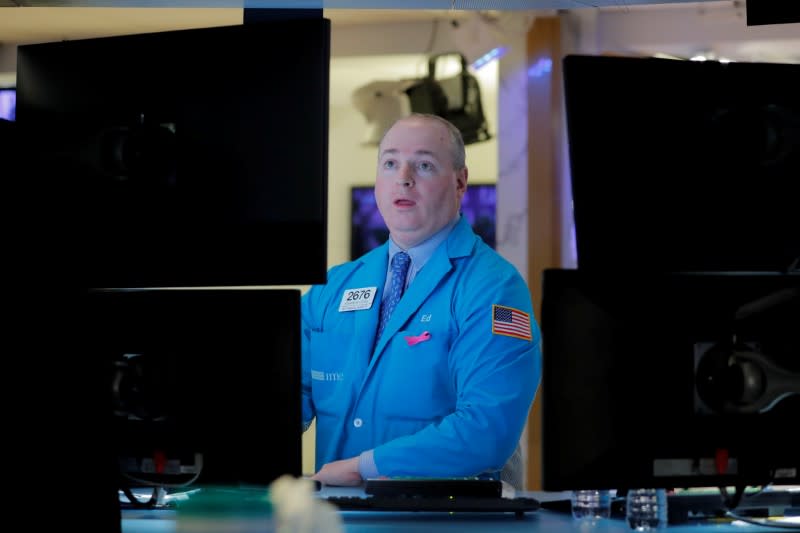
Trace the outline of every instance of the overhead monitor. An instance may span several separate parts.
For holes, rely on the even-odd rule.
[[[24,142],[31,207],[27,213],[43,231],[42,263],[59,265],[57,273],[87,287],[225,286],[324,283],[327,267],[327,162],[330,38],[330,23],[321,18],[256,22],[242,25],[27,45],[18,47],[16,117]]]
[[[573,55],[564,58],[565,97],[578,261],[580,269],[607,270],[618,269],[685,272],[698,271],[765,271],[784,272],[796,268],[800,260],[800,231],[797,222],[796,192],[800,186],[800,64],[698,62],[651,58]]]

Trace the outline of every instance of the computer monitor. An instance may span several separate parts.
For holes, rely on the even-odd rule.
[[[800,415],[800,275],[773,273],[645,273],[633,271],[595,272],[578,270],[545,270],[542,301],[543,363],[542,399],[543,419],[543,489],[548,490],[651,487],[680,488],[800,483],[800,450],[794,436]]]
[[[563,59],[565,96],[578,262],[578,268],[601,270],[628,269],[684,272],[699,271],[786,271],[796,267],[800,254],[800,234],[797,223],[796,192],[800,182],[800,64],[698,62],[652,58],[572,55]]]
[[[0,87],[0,163],[11,178],[14,182],[14,169],[16,166],[16,161],[19,154],[17,146],[17,130],[15,122],[16,96],[16,92],[14,88]]]
[[[389,232],[378,209],[374,194],[374,186],[352,186],[351,191],[351,259],[355,259],[387,241],[389,237]],[[490,247],[494,248],[496,244],[496,188],[494,184],[478,183],[474,184],[470,183],[462,200],[461,207],[461,212],[471,224],[473,229]]]
[[[12,87],[0,87],[0,120],[14,121],[16,116],[16,89]]]
[[[59,274],[70,268],[71,278],[87,287],[129,287],[291,285],[324,282],[327,268],[327,165],[330,35],[330,22],[320,17],[19,46],[17,70],[17,117],[26,151],[26,181],[31,184],[32,217],[38,226],[47,226],[48,250],[60,250],[42,258],[43,263],[60,262]]]
[[[301,476],[300,349],[300,290],[267,289],[235,290],[184,290],[91,291],[88,295],[88,311],[81,329],[88,350],[75,365],[70,380],[75,388],[71,397],[84,399],[95,410],[74,410],[76,417],[95,412],[96,431],[114,451],[118,467],[120,488],[130,487],[267,486],[281,475]]]

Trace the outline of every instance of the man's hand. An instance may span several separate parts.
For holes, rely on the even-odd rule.
[[[336,461],[324,465],[311,479],[318,480],[324,484],[338,486],[355,486],[363,482],[358,469],[359,457],[354,457],[349,459]]]

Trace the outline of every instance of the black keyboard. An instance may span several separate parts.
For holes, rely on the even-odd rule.
[[[377,497],[330,496],[325,499],[343,511],[363,511],[460,512],[505,513],[513,513],[520,519],[524,513],[537,511],[540,507],[540,502],[534,498],[526,497],[509,498],[493,497],[455,497],[451,498],[443,497]]]
[[[366,495],[398,498],[403,497],[410,498],[467,497],[498,498],[502,497],[502,484],[500,480],[469,478],[394,478],[390,479],[368,479],[365,484],[364,491]]]

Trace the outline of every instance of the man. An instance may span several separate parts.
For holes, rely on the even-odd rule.
[[[417,114],[400,119],[386,132],[380,144],[375,193],[378,207],[390,231],[390,241],[356,260],[330,269],[327,284],[313,287],[302,299],[303,331],[303,419],[307,425],[317,418],[316,463],[320,468],[314,478],[331,485],[355,485],[367,478],[383,476],[456,477],[485,475],[496,478],[517,447],[540,377],[540,334],[533,317],[530,293],[516,269],[479,239],[459,212],[468,177],[463,140],[457,128],[438,116]],[[511,477],[519,487],[522,473],[517,470]]]

